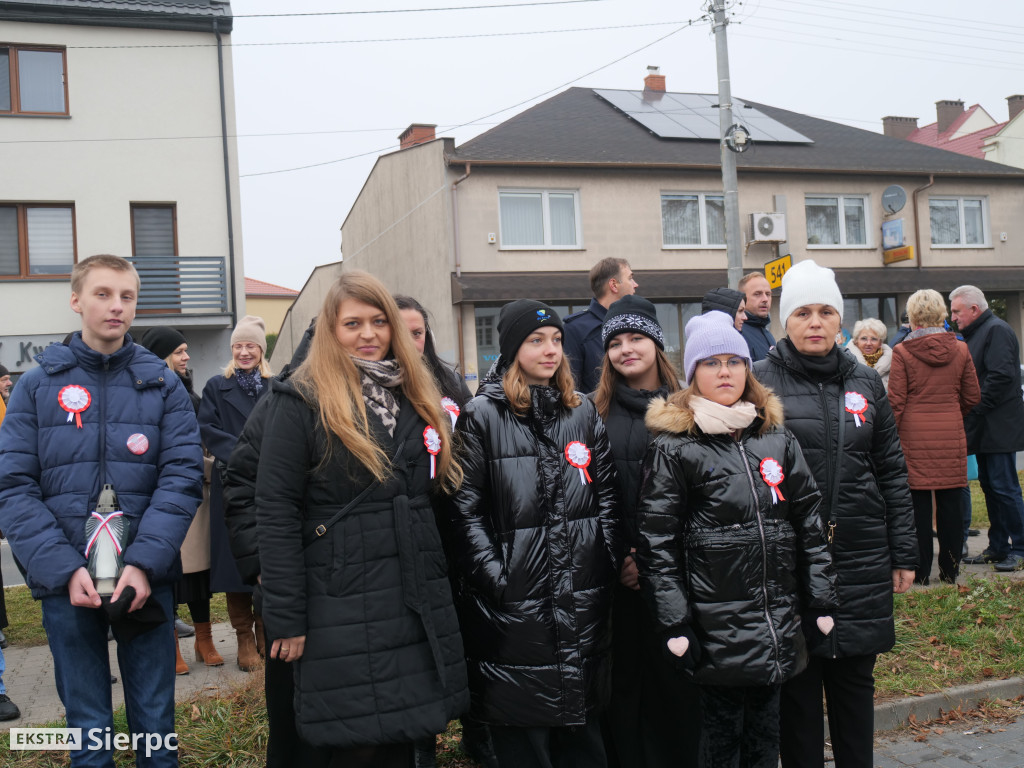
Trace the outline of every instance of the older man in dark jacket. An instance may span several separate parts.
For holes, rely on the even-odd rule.
[[[1019,342],[1007,323],[994,316],[982,291],[974,286],[966,285],[956,288],[950,295],[952,317],[963,334],[974,363],[981,388],[981,402],[964,418],[968,452],[977,455],[980,483],[984,492],[990,520],[988,549],[964,563],[993,563],[996,570],[1006,572],[1024,569],[1024,501],[1016,467],[1016,452],[1024,450],[1024,406],[1020,386]]]

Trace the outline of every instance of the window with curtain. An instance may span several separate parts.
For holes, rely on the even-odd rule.
[[[938,247],[952,247],[989,246],[987,200],[983,197],[932,197],[929,201],[929,214],[932,245]]]
[[[133,245],[133,252],[136,257],[143,258],[173,257],[177,256],[175,229],[175,209],[173,205],[150,206],[146,205],[132,205],[131,210]]]
[[[663,237],[663,247],[668,248],[703,247],[725,247],[725,235],[724,198],[722,195],[698,193],[667,193],[661,195],[661,206]]]
[[[499,195],[500,242],[502,248],[520,249],[551,248],[579,248],[581,240],[578,191],[536,190],[501,190]]]
[[[806,196],[805,201],[805,212],[808,246],[831,247],[868,247],[868,235],[869,227],[866,195],[840,195],[830,196]]]
[[[0,208],[0,277],[28,277],[58,275],[62,276],[69,275],[75,262],[75,241],[73,207],[68,205],[2,204]]]
[[[13,46],[0,47],[0,112],[19,114],[67,114],[66,82],[66,65],[65,50],[59,49]]]

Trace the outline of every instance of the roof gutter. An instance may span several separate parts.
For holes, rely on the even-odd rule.
[[[231,293],[231,323],[233,328],[237,323],[237,295],[232,202],[228,136],[227,131],[225,87],[224,67],[222,37],[220,32],[218,20],[213,19],[213,29],[217,43],[220,109],[222,136],[222,146],[227,224],[228,248],[228,276]]]
[[[458,210],[457,186],[468,178],[471,172],[471,163],[466,162],[464,173],[451,184],[452,215],[453,219],[453,241],[456,278],[461,277],[461,254]],[[459,366],[459,371],[466,372],[465,360],[465,349],[463,335],[462,307],[456,307]]]
[[[921,187],[913,190],[912,196],[915,236],[915,244],[918,249],[917,262],[917,269],[920,270],[924,267],[922,263],[923,250],[920,237],[920,220],[918,207],[917,203],[918,199],[918,194],[934,185],[934,174],[929,174],[929,182]]]

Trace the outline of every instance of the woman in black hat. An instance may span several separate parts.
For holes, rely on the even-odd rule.
[[[537,301],[519,300],[503,307],[498,320],[500,356],[459,418],[456,431],[463,445],[464,484],[454,498],[452,521],[454,567],[472,699],[471,714],[490,726],[498,765],[594,768],[607,765],[597,714],[608,698],[610,666],[610,596],[623,557],[613,463],[605,430],[593,404],[574,391],[567,359],[562,355],[562,321],[550,307]]]
[[[657,397],[665,398],[680,389],[678,374],[664,352],[664,335],[652,303],[638,296],[628,295],[610,305],[601,328],[605,354],[598,388],[591,396],[605,424],[618,478],[625,537],[631,553],[625,560],[613,597],[612,696],[605,718],[605,731],[611,764],[624,768],[683,768],[696,765],[700,733],[700,712],[695,685],[662,653],[659,629],[641,597],[636,563],[633,556],[637,543],[636,511],[640,494],[642,464],[651,438],[644,421],[648,406]]]

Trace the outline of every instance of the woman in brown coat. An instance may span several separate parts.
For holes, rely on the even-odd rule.
[[[939,549],[939,581],[953,584],[958,574],[963,538],[960,490],[967,485],[966,462],[967,452],[963,418],[980,400],[980,389],[973,363],[966,344],[944,329],[946,310],[941,294],[927,288],[914,293],[908,301],[907,311],[913,331],[894,350],[889,385],[889,395],[907,464],[915,513],[920,562],[915,581],[927,585],[933,557],[932,530],[932,495],[934,491]]]

